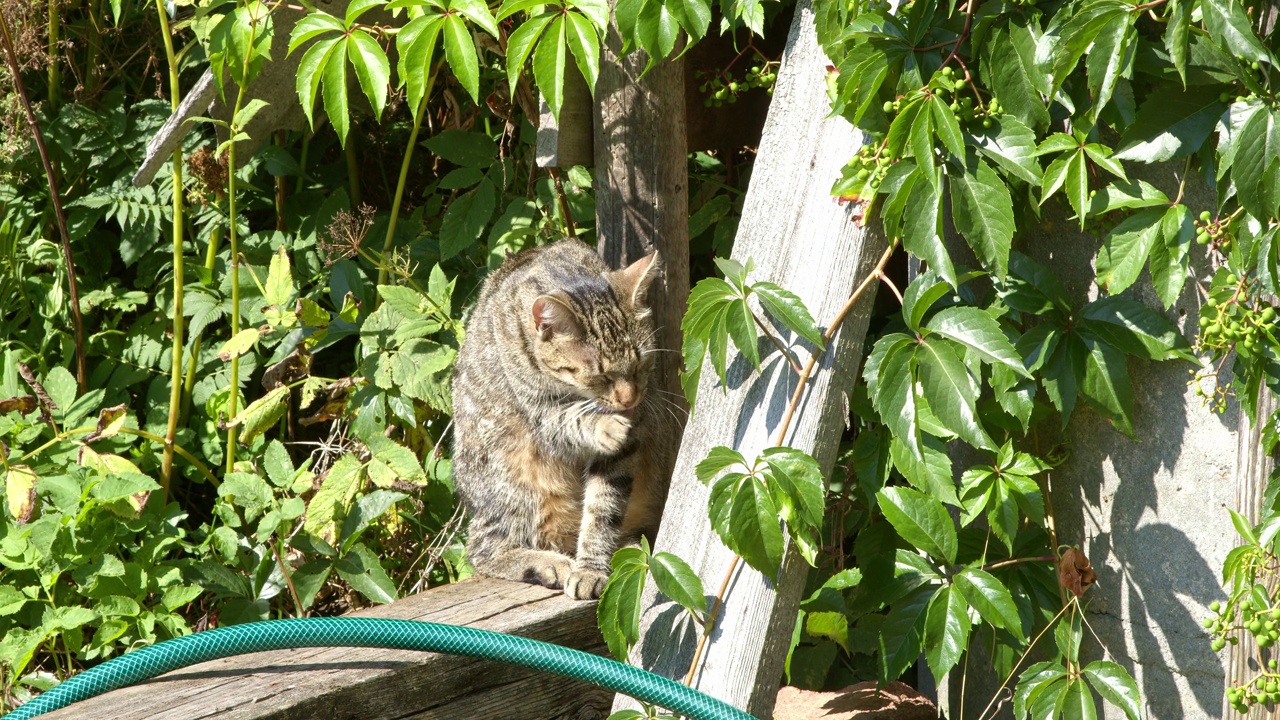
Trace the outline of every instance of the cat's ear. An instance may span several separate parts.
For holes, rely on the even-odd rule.
[[[608,273],[608,278],[618,292],[621,297],[634,307],[644,306],[647,292],[652,282],[661,272],[661,260],[656,248],[652,253],[634,262],[625,268]]]
[[[543,340],[548,340],[554,335],[580,335],[581,330],[579,322],[574,312],[564,299],[551,295],[543,295],[536,298],[532,306],[532,318],[536,331],[540,333]]]

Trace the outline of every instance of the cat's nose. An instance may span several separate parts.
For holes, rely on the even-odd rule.
[[[614,402],[626,409],[633,407],[638,401],[639,395],[635,384],[628,381],[616,381],[613,387],[613,396]]]

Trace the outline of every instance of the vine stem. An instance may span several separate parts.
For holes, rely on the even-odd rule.
[[[1026,557],[1008,559],[985,565],[980,568],[984,571],[988,571],[1014,565],[1031,562],[1050,562],[1058,560],[1055,555],[1044,555],[1046,556]]]
[[[1064,605],[1055,616],[1035,637],[996,690],[987,705],[979,716],[979,720],[984,720],[1002,691],[1009,682],[1020,665],[1024,661],[1041,638],[1061,617],[1068,608],[1073,606],[1075,602]]]
[[[425,86],[424,92],[415,113],[411,132],[402,163],[399,175],[382,250],[382,261],[379,265],[377,285],[386,285],[389,276],[387,262],[391,253],[409,170],[428,102],[440,67],[438,62],[436,67],[431,70]],[[380,295],[375,295],[375,306],[380,303]]]
[[[164,439],[160,479],[161,491],[166,499],[170,493],[174,454],[174,443],[182,405],[184,321],[183,305],[185,284],[183,255],[184,225],[184,208],[182,162],[182,151],[180,142],[172,152],[172,203],[173,207],[172,244],[174,269],[173,284],[174,293],[172,326],[173,340],[170,395],[166,433]],[[175,53],[167,11],[164,3],[157,0],[156,4],[168,66],[172,111],[177,112],[181,98],[178,60]]]
[[[87,379],[84,333],[79,294],[65,212],[55,172],[45,143],[43,134],[34,112],[28,92],[22,80],[16,53],[13,46],[10,30],[2,9],[0,9],[0,38],[3,42],[7,61],[43,165],[50,191],[51,200],[54,207],[56,222],[61,238],[62,252],[67,271],[71,310],[73,318],[77,384],[79,393],[86,391]]]
[[[726,573],[709,612],[684,681],[684,685],[691,686],[705,650],[705,646],[713,631],[732,579],[742,560],[740,555],[735,554]],[[873,269],[858,285],[823,334],[824,348],[828,346],[843,322],[866,290],[877,280],[883,278],[884,269],[897,247],[896,237],[888,246]],[[820,357],[825,353],[823,349],[812,354],[801,372],[784,416],[774,446],[783,445],[806,386]]]
[[[552,167],[545,168],[553,182],[557,198],[559,208],[564,220],[565,232],[567,237],[577,237],[575,222],[574,223],[563,184],[561,174],[558,168]]]
[[[792,369],[798,374],[802,373],[802,368],[773,332],[768,329],[754,312],[750,312],[751,316],[756,325],[761,331],[772,343],[786,360]]]

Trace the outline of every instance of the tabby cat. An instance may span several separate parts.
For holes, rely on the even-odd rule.
[[[453,381],[456,488],[471,517],[467,554],[479,574],[561,588],[573,599],[599,598],[607,578],[614,549],[655,533],[669,479],[669,434],[661,427],[657,392],[646,393],[654,358],[654,333],[645,295],[660,268],[656,251],[621,270],[611,271],[592,248],[577,240],[567,239],[512,255],[486,280],[468,322]]]

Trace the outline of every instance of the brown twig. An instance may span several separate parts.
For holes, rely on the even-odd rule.
[[[726,573],[709,612],[684,681],[685,685],[691,685],[708,640],[713,631],[729,585],[742,560],[741,556],[735,554]],[[897,246],[896,238],[886,249],[875,267],[855,289],[823,334],[824,348],[828,347],[841,325],[863,294],[872,283],[883,277],[884,268]],[[819,359],[825,350],[819,350],[812,354],[802,370],[784,416],[774,446],[783,445],[804,390]]]
[[[285,579],[296,609],[296,617],[300,618],[305,615],[304,609],[297,592],[289,571],[283,560],[279,551],[275,543],[272,543],[272,548],[277,564]]]
[[[41,159],[49,187],[57,224],[60,233],[62,249],[67,271],[74,328],[77,384],[79,393],[85,392],[87,379],[84,334],[77,279],[74,266],[66,217],[51,160],[29,96],[22,79],[8,24],[0,8],[0,37],[5,47],[7,61]]]
[[[552,179],[559,207],[564,220],[566,237],[576,237],[576,227],[573,220],[559,169],[555,167],[548,167],[546,170]]]
[[[751,316],[756,325],[761,331],[772,343],[776,347],[793,370],[798,374],[802,371],[802,368],[773,332],[768,329],[754,312],[750,312]]]
[[[1043,556],[1014,558],[996,562],[981,567],[982,570],[988,571],[1014,565],[1031,562],[1052,562],[1057,560],[1056,554]]]

